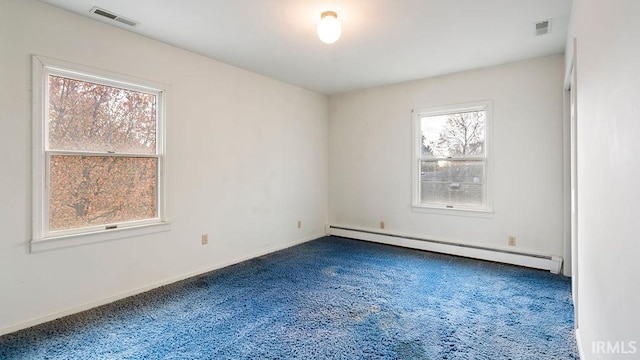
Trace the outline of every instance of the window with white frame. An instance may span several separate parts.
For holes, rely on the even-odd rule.
[[[164,222],[164,183],[163,179],[164,151],[163,137],[164,113],[164,89],[122,76],[42,57],[34,57],[34,240],[39,240],[158,224]]]
[[[488,189],[488,131],[491,119],[491,102],[483,102],[417,110],[413,111],[414,156],[413,175],[413,206],[420,208],[434,208],[485,211],[491,211]]]

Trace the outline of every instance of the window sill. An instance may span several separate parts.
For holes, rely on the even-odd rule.
[[[412,211],[415,212],[433,214],[439,215],[462,216],[468,217],[489,218],[493,218],[494,213],[491,209],[486,210],[476,209],[450,208],[430,206],[419,205],[412,205]]]
[[[109,230],[103,230],[94,232],[61,236],[44,238],[45,239],[32,240],[29,245],[29,252],[33,253],[91,244],[101,242],[116,240],[169,231],[171,230],[171,223],[167,222],[149,224]]]

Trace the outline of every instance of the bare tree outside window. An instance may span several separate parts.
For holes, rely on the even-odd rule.
[[[153,218],[157,217],[158,163],[156,143],[157,121],[157,95],[149,93],[57,76],[49,75],[49,102],[47,128],[47,149],[49,169],[49,230],[53,231]]]
[[[422,132],[423,148],[431,149],[433,156],[439,158],[459,157],[484,155],[485,128],[485,111],[474,111],[472,112],[466,112],[435,116],[427,116],[422,118]]]
[[[156,154],[156,95],[56,76],[49,76],[49,102],[48,145],[49,150],[74,150],[104,152],[108,151],[137,154]]]

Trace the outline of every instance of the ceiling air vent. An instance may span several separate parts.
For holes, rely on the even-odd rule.
[[[545,35],[551,32],[551,20],[546,20],[545,21],[537,22],[535,25],[535,29],[537,37],[538,36]]]
[[[98,15],[127,25],[133,27],[138,25],[139,23],[135,21],[129,19],[113,13],[109,11],[102,9],[98,7],[93,7],[90,11],[90,13]]]

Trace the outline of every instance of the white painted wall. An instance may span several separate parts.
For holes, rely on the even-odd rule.
[[[578,312],[579,336],[585,359],[640,359],[640,227],[638,205],[640,190],[636,183],[640,177],[640,58],[640,3],[636,0],[618,0],[614,1],[580,0],[575,2],[572,16],[573,32],[577,39],[576,63],[577,68],[578,144],[578,277],[579,301]],[[618,344],[618,353],[598,351],[598,341],[608,342],[612,347]],[[633,340],[637,351],[633,354],[622,354],[620,344],[630,353]]]
[[[380,220],[385,222],[385,232],[497,248],[507,248],[508,235],[517,236],[517,251],[563,256],[563,91],[564,57],[554,56],[405,83],[330,96],[329,145],[329,220],[332,225],[378,230]],[[493,169],[492,180],[494,213],[490,218],[421,213],[411,211],[411,109],[478,101],[493,100]]]
[[[1,0],[0,7],[0,197],[0,334],[166,282],[268,252],[323,235],[327,215],[328,168],[327,97],[270,79],[30,0]],[[31,230],[31,54],[37,54],[169,84],[173,93],[169,100],[168,133],[169,203],[172,222],[172,232],[32,254],[26,252]],[[201,233],[209,233],[209,246],[200,245]],[[302,221],[302,230],[296,227],[298,219]]]

